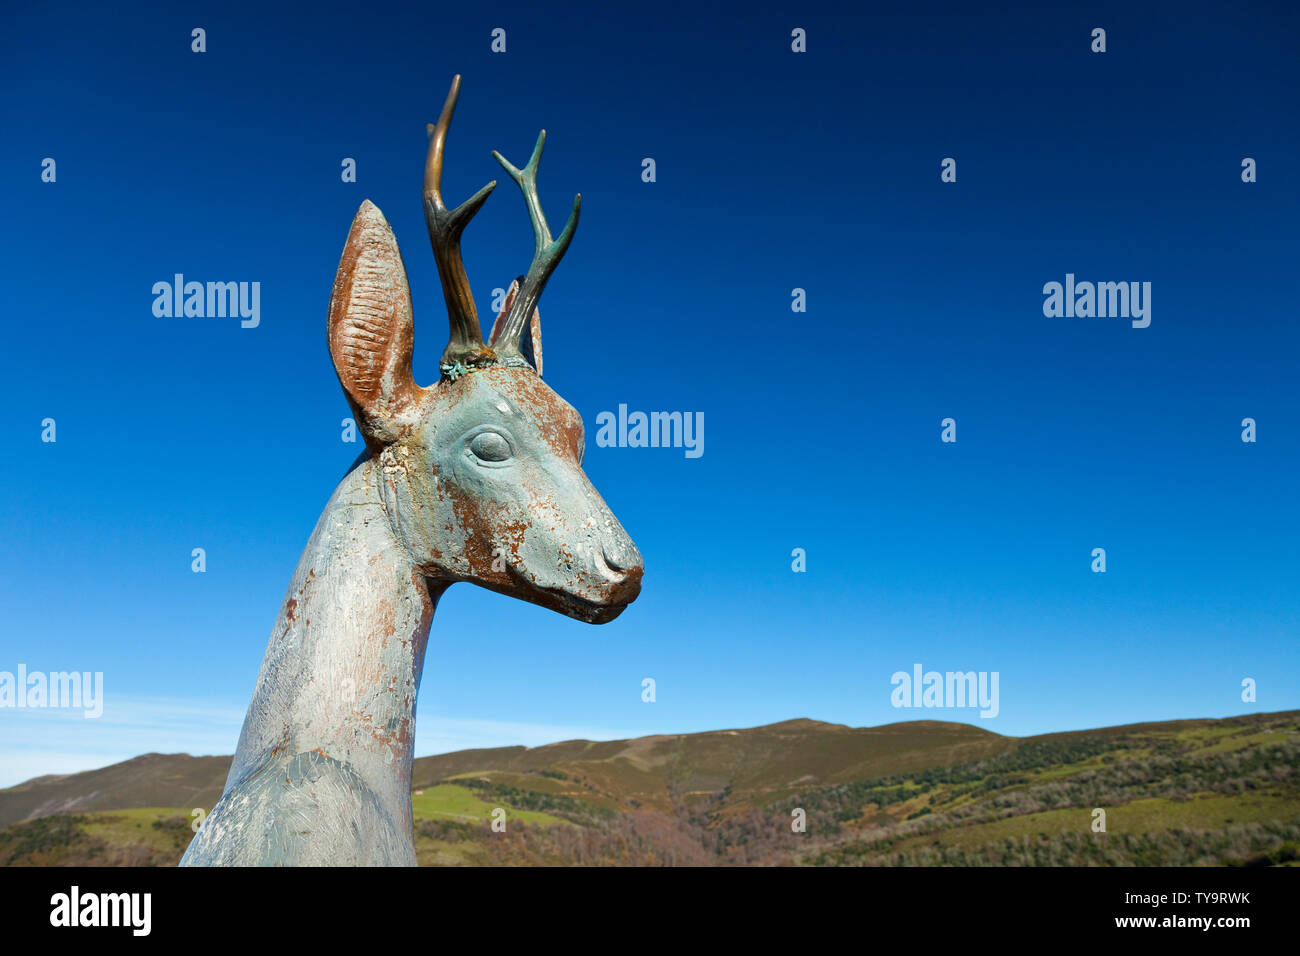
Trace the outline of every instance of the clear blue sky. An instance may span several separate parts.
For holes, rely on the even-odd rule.
[[[432,383],[447,328],[419,200],[425,137],[455,72],[465,75],[443,186],[458,202],[492,177],[503,182],[464,237],[466,265],[480,304],[527,266],[532,240],[523,203],[488,151],[524,163],[539,128],[548,129],[542,197],[556,223],[581,190],[582,226],[542,301],[546,379],[587,421],[587,472],[645,554],[642,598],[613,624],[596,628],[462,584],[448,591],[434,621],[421,691],[417,754],[484,745],[748,726],[803,716],[861,726],[923,717],[974,722],[1007,735],[1300,707],[1300,419],[1296,293],[1300,19],[1193,4],[1025,9],[984,16],[895,16],[816,5],[785,14],[653,4],[565,13],[547,4],[318,4],[290,13],[269,4],[143,9],[21,3],[7,10],[0,44],[5,362],[0,481],[0,669],[103,671],[104,717],[0,710],[0,785],[41,773],[82,770],[150,750],[230,754],[289,575],[325,501],[359,449],[338,438],[347,407],[325,351],[325,305],[350,219],[365,197],[380,205],[401,242],[416,304],[416,379]],[[890,707],[890,675],[913,667],[1000,672],[1000,715]],[[151,287],[179,272],[192,279],[261,282],[261,322],[153,317]],[[595,447],[595,416],[618,408],[704,412],[706,452]],[[1152,322],[1043,316],[1043,284],[1078,279],[1152,282]],[[791,28],[808,30],[808,53],[790,52]],[[1094,26],[1107,28],[1107,53],[1089,52]],[[957,444],[939,442],[942,418],[957,420]],[[492,28],[507,29],[507,53],[489,52]],[[190,52],[191,28],[207,29],[207,53]],[[342,158],[357,159],[358,183],[340,182]],[[942,158],[957,159],[958,182],[940,183]],[[1258,421],[1258,443],[1240,441],[1242,418]],[[807,289],[807,313],[791,313],[792,288]],[[1245,156],[1258,160],[1258,183],[1240,181]],[[57,183],[40,182],[42,158],[57,160]],[[193,547],[206,548],[207,573],[190,572]],[[1258,702],[1240,701],[1244,677],[1258,680]],[[1107,549],[1107,573],[1090,572],[1094,547]],[[57,419],[57,444],[40,442],[45,417]],[[807,549],[807,573],[791,572],[793,548]],[[642,678],[657,680],[657,702],[641,702]],[[641,182],[644,157],[656,159],[657,182]]]

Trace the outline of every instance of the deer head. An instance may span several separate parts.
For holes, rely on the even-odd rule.
[[[572,239],[579,218],[580,195],[560,236],[552,238],[537,193],[537,170],[545,139],[544,129],[522,171],[493,153],[522,191],[535,233],[536,251],[529,271],[514,282],[485,344],[460,250],[461,233],[496,185],[494,180],[452,211],[440,195],[444,145],[459,93],[460,75],[455,77],[436,126],[430,126],[423,195],[428,229],[447,307],[451,334],[440,364],[442,378],[430,387],[417,386],[412,375],[413,319],[407,276],[393,231],[377,207],[366,200],[356,214],[340,262],[329,305],[328,342],[336,372],[382,479],[381,496],[394,536],[432,585],[466,581],[596,624],[613,620],[639,593],[643,568],[641,554],[583,472],[584,430],[579,413],[543,382],[538,297]]]

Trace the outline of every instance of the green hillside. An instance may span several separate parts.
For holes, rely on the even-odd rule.
[[[542,747],[466,751],[418,759],[413,774],[417,854],[422,865],[1296,865],[1300,846],[1300,711],[1212,720],[1171,721],[1022,738],[1000,736],[969,725],[924,720],[863,729],[801,719],[755,728],[605,742],[569,741]],[[176,863],[191,837],[191,810],[215,803],[230,758],[150,755],[93,772],[32,780],[0,793],[0,865],[168,865]],[[490,828],[494,810],[504,811],[505,832]],[[1105,812],[1105,832],[1093,831],[1097,810]],[[803,832],[791,826],[802,812]]]
[[[211,807],[220,796],[231,761],[229,756],[192,757],[184,754],[167,755],[151,753],[111,766],[76,774],[38,777],[17,786],[0,791],[0,825],[57,813],[68,813],[102,809],[121,809],[166,806]]]

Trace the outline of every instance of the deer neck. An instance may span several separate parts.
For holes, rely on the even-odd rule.
[[[369,458],[346,475],[327,504],[300,558],[272,633],[227,782],[227,789],[269,762],[311,752],[341,762],[361,777],[406,831],[411,829],[410,796],[416,701],[428,632],[436,605],[445,585],[430,584],[417,570],[395,535],[376,485],[383,475]]]

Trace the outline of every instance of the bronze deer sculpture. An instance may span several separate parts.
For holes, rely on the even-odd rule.
[[[528,274],[516,280],[485,344],[459,247],[463,230],[496,185],[495,180],[452,211],[441,198],[442,153],[461,84],[456,75],[430,140],[424,180],[424,208],[451,328],[438,383],[424,389],[412,376],[413,307],[396,237],[379,210],[367,200],[354,217],[335,280],[328,312],[328,345],[337,374],[368,448],[331,496],[298,563],[271,636],[223,793],[184,855],[181,865],[415,865],[411,783],[416,698],[430,624],[440,596],[454,582],[469,582],[593,623],[610,622],[638,596],[643,569],[641,554],[583,472],[584,432],[580,415],[543,382],[538,298],[573,237],[580,211],[580,194],[560,235],[553,239],[540,205],[536,179],[545,130],[522,171],[493,153],[523,192],[537,242]]]

